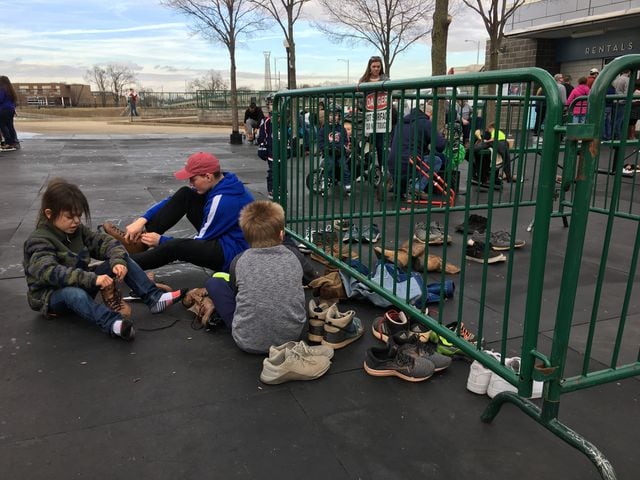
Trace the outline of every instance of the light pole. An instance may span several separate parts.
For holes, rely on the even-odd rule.
[[[480,49],[481,40],[465,40],[466,43],[475,43],[477,48],[477,54],[476,61],[476,65],[479,65],[479,61]]]
[[[340,58],[336,61],[346,62],[347,68],[347,83],[351,82],[350,81],[350,60],[348,59],[342,59]]]
[[[280,75],[278,74],[277,63],[278,60],[286,59],[286,57],[275,57],[274,55],[274,78],[277,78],[277,90],[280,90],[281,86],[280,81]],[[274,85],[275,87],[275,83],[274,81]]]

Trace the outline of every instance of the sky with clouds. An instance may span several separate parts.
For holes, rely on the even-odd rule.
[[[14,82],[49,82],[86,83],[85,74],[92,66],[113,63],[125,64],[134,70],[137,80],[136,88],[150,88],[156,91],[183,91],[186,84],[210,70],[219,70],[224,79],[228,79],[229,64],[227,48],[191,32],[192,20],[160,4],[159,0],[26,0],[14,1],[0,0],[0,8],[5,18],[0,34],[0,74],[6,75]],[[372,47],[358,44],[333,44],[314,28],[311,20],[317,19],[321,11],[313,1],[304,7],[306,18],[298,21],[295,26],[298,84],[315,84],[327,81],[347,82],[347,65],[352,83],[362,74],[369,56],[377,54]],[[286,84],[285,55],[282,32],[274,27],[240,45],[236,55],[238,85],[261,89],[264,84],[265,58],[263,52],[271,51],[270,67],[273,74],[279,71],[282,84]],[[481,62],[484,55],[485,30],[478,15],[467,8],[454,14],[449,34],[448,66],[475,64],[479,46]],[[412,47],[397,58],[393,65],[391,75],[395,79],[430,75],[430,45],[423,43]]]

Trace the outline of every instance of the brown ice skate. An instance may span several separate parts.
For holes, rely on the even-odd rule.
[[[125,239],[125,232],[120,229],[110,222],[104,222],[103,227],[105,232],[117,240],[120,241],[130,255],[131,254],[140,253],[146,251],[149,247],[140,240],[132,241]]]
[[[129,320],[131,316],[131,308],[129,304],[122,299],[122,295],[117,287],[117,282],[115,279],[110,286],[101,289],[101,292],[104,304],[110,309],[121,314],[124,319]]]

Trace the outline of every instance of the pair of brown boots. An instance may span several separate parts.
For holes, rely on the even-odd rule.
[[[206,327],[215,310],[215,306],[212,300],[208,296],[207,288],[195,288],[188,291],[182,299],[183,304],[187,309],[195,314],[195,320],[200,323],[204,327]]]
[[[382,256],[389,262],[396,262],[400,268],[407,268],[411,262],[412,271],[423,272],[425,263],[425,244],[414,241],[409,252],[409,241],[405,241],[397,250],[385,249],[376,246],[374,250],[378,255]],[[460,272],[460,268],[450,263],[443,262],[442,258],[436,255],[429,254],[426,260],[427,271],[432,272],[442,272],[443,270],[448,274],[456,274]]]

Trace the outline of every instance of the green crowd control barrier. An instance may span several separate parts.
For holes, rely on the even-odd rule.
[[[482,416],[482,421],[491,421],[507,401],[590,458],[604,479],[615,479],[613,468],[596,447],[557,419],[562,394],[639,374],[638,356],[627,358],[622,347],[637,264],[640,226],[635,197],[637,173],[624,177],[622,159],[637,158],[637,142],[621,134],[613,140],[600,142],[606,106],[618,111],[623,122],[632,119],[632,96],[607,96],[607,86],[627,67],[635,79],[640,55],[622,57],[605,67],[590,91],[585,124],[572,124],[563,106],[555,80],[544,70],[531,68],[288,91],[276,93],[273,108],[274,199],[285,208],[287,232],[314,259],[340,271],[341,284],[336,285],[335,276],[317,288],[319,295],[366,299],[381,307],[393,306],[425,324],[447,352],[465,355],[499,375],[518,391],[498,393]],[[603,237],[599,265],[581,273],[585,235]],[[575,372],[565,369],[571,334],[581,339],[571,347],[585,354],[582,370]],[[605,370],[592,360],[594,338],[602,352],[602,341],[612,348]],[[615,226],[620,222],[635,222],[636,238],[627,240]],[[542,407],[530,401],[535,380],[544,382]],[[545,110],[544,129],[538,137],[531,136],[542,104]],[[541,331],[553,331],[553,342],[544,348],[537,344]],[[597,321],[605,318],[618,324],[613,337]],[[519,373],[508,367],[506,357],[521,356]],[[547,275],[562,279],[560,288],[548,285]],[[607,291],[608,284],[625,285],[622,292]],[[589,302],[589,316],[585,305],[575,310],[576,301]],[[500,361],[485,351],[487,347],[500,353]],[[615,243],[618,253],[612,256],[608,250]],[[554,222],[554,217],[562,217],[563,225]]]

